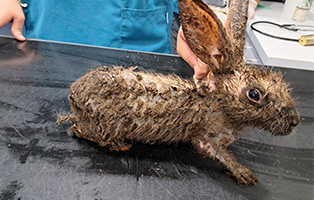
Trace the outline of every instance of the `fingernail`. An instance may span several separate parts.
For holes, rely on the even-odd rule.
[[[195,73],[194,78],[198,80],[202,80],[204,78],[199,76],[198,77]]]
[[[18,40],[23,41],[25,41],[25,37],[21,34],[17,34],[16,36]]]

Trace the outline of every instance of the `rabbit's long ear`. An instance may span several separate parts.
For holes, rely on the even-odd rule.
[[[223,25],[219,19],[211,9],[201,0],[179,0],[178,3],[179,10],[181,23],[184,35],[191,50],[204,62],[209,65],[214,74],[218,72],[224,71],[232,66],[234,62],[233,50]]]
[[[242,63],[243,61],[243,54],[245,42],[245,39],[247,20],[249,0],[231,0],[230,8],[228,14],[226,25],[226,30],[232,44],[234,53],[235,61],[238,62]]]

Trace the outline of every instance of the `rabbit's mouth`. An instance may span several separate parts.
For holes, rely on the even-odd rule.
[[[289,127],[281,128],[276,128],[276,129],[271,131],[272,134],[276,136],[283,136],[291,134],[294,127],[292,126],[287,126]]]
[[[294,128],[295,127],[299,124],[300,120],[300,116],[299,115],[295,110],[291,110],[289,114],[290,115],[288,115],[284,117],[282,115],[278,115],[277,119],[273,120],[275,121],[270,122],[270,126],[266,126],[269,127],[264,129],[267,130],[271,132],[272,134],[276,135],[280,135],[282,136],[291,134]]]

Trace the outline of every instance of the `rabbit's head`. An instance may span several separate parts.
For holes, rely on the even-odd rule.
[[[235,71],[234,75],[227,75],[226,78],[222,79],[217,82],[217,92],[221,97],[220,106],[227,118],[231,122],[233,127],[249,126],[258,127],[277,135],[285,135],[290,134],[292,130],[299,122],[299,115],[295,109],[294,102],[290,95],[290,90],[282,75],[282,74],[274,72],[268,69],[263,69],[253,66],[244,66],[239,70]]]
[[[211,9],[201,0],[179,0],[178,2],[182,27],[186,39],[192,51],[204,62],[208,65],[214,76],[215,80],[215,93],[220,94],[220,106],[234,128],[241,129],[245,126],[249,126],[258,127],[278,135],[288,135],[299,122],[299,114],[295,111],[294,102],[290,95],[290,90],[281,73],[276,72],[261,66],[245,65],[243,59],[243,51],[244,47],[247,17],[248,0],[232,0],[225,28],[221,22]]]

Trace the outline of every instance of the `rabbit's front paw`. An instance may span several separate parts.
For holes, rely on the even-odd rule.
[[[239,185],[240,184],[251,185],[255,185],[259,180],[259,178],[258,177],[254,175],[254,173],[245,167],[241,165],[237,165],[234,169],[230,170],[231,173],[228,173],[232,176],[235,177],[235,178]]]

